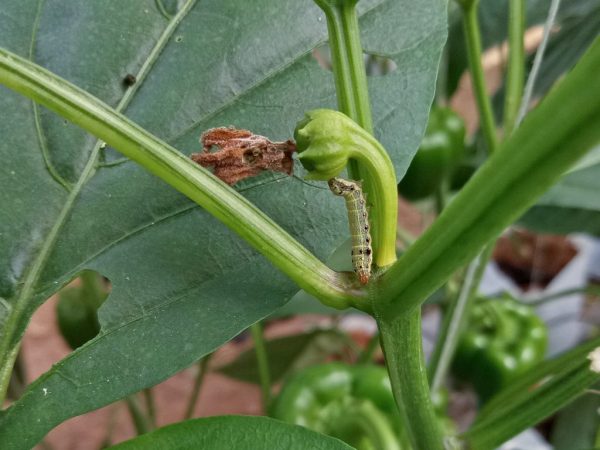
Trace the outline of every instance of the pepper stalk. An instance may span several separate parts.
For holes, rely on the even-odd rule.
[[[355,122],[369,134],[373,135],[373,127],[366,72],[364,64],[356,6],[359,0],[314,0],[326,15],[334,80],[339,110]],[[381,268],[396,261],[395,248],[395,235],[397,215],[397,205],[389,205],[392,209],[384,211],[377,207],[380,202],[373,202],[370,217],[373,241],[374,263]],[[357,152],[346,162],[350,177],[361,182],[368,201],[379,196],[380,189],[378,177],[370,168],[363,165],[364,159],[359,157],[356,153],[361,153],[359,147]],[[387,228],[387,233],[381,232]],[[393,230],[394,237],[391,236]]]

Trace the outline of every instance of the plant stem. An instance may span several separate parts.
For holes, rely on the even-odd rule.
[[[189,419],[193,416],[203,382],[208,371],[208,365],[212,356],[212,353],[208,354],[198,361],[197,366],[197,374],[194,383],[193,387],[183,419],[185,420]]]
[[[315,0],[316,4],[325,12],[331,51],[332,65],[339,110],[352,119],[372,136],[373,127],[368,88],[356,8],[357,0]],[[378,266],[383,267],[390,265],[396,260],[395,251],[395,238],[390,238],[391,234],[388,217],[394,215],[394,231],[397,215],[390,211],[391,205],[384,208],[380,207],[382,200],[377,198],[380,192],[376,185],[380,180],[378,174],[367,171],[362,161],[357,158],[348,162],[348,171],[351,178],[362,181],[362,187],[370,204],[373,201],[369,220],[371,224],[373,243],[374,260]]]
[[[167,144],[149,133],[89,94],[42,68],[4,49],[0,49],[0,83],[42,104],[90,132],[193,200],[243,238],[298,284],[302,288],[330,306],[342,309],[352,305],[360,309],[367,307],[366,292],[352,288],[352,278],[345,274],[338,274],[330,269],[255,206],[234,190]]]
[[[481,58],[482,52],[481,40],[478,16],[478,10],[479,0],[472,0],[461,4],[463,7],[463,24],[467,48],[468,59],[474,93],[479,111],[480,124],[485,140],[489,154],[494,153],[498,144],[494,117],[490,99],[487,92]]]
[[[344,1],[314,0],[325,13],[327,20],[327,25],[331,51],[332,67],[336,89],[339,110],[345,113],[372,135],[373,129],[367,83],[366,70],[365,71],[356,6],[357,0]]]
[[[271,379],[268,359],[262,326],[260,322],[257,322],[250,327],[253,340],[259,373],[260,382],[261,386],[262,402],[263,411],[267,411],[270,403],[271,389]]]
[[[148,419],[148,423],[151,429],[157,428],[156,416],[156,412],[155,403],[152,390],[151,388],[147,388],[142,391],[145,403],[147,414]]]
[[[357,362],[359,364],[365,364],[371,362],[372,359],[375,352],[379,346],[380,342],[380,333],[376,332],[370,339],[367,344],[367,345],[358,357]]]
[[[141,435],[151,430],[146,417],[142,411],[138,403],[136,396],[132,395],[125,399],[132,421],[136,431],[137,435]]]
[[[515,128],[519,109],[523,92],[524,76],[524,60],[525,56],[524,43],[525,21],[525,0],[509,0],[509,6],[508,41],[509,51],[508,68],[507,68],[503,126],[504,136],[510,136]]]
[[[447,373],[462,331],[467,320],[470,307],[476,297],[479,286],[486,267],[492,255],[494,245],[490,244],[467,268],[466,274],[458,294],[450,305],[448,310],[444,316],[443,323],[429,364],[430,385],[432,392],[437,391],[442,385]]]
[[[390,321],[388,317],[378,317],[377,321],[381,334],[381,341],[396,402],[401,413],[407,418],[412,436],[413,448],[421,450],[443,450],[443,436],[431,400],[427,379],[423,356],[421,330],[421,312],[418,308],[407,314],[401,315]]]

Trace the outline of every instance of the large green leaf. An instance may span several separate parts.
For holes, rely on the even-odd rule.
[[[90,411],[160,381],[201,357],[283,304],[295,291],[295,286],[242,241],[196,205],[77,128],[19,96],[0,87],[0,151],[3,163],[0,169],[0,257],[1,337],[5,358],[16,346],[36,306],[84,269],[96,270],[112,280],[113,292],[100,310],[101,335],[70,355],[33,383],[23,397],[3,415],[0,424],[0,448],[29,448],[51,428],[70,417]],[[77,2],[6,0],[0,15],[0,46],[30,58],[116,107],[145,128],[187,153],[199,150],[198,135],[209,127],[233,124],[278,139],[290,138],[295,123],[306,110],[336,104],[331,74],[318,66],[309,52],[327,38],[322,12],[309,0],[296,1],[186,0],[176,12],[171,1],[162,8],[160,0]],[[377,133],[388,149],[401,177],[423,133],[432,96],[439,54],[446,32],[444,1],[365,0],[360,3],[364,47],[368,52],[386,55],[395,61],[399,69],[389,75],[372,78],[370,86]],[[327,191],[290,179],[268,174],[240,183],[237,188],[322,259],[346,229],[343,205]],[[122,82],[128,72],[138,77],[132,88]]]
[[[116,450],[134,450],[138,449],[149,450],[194,450],[198,449],[215,450],[296,450],[303,449],[326,450],[352,450],[350,446],[337,439],[314,432],[303,427],[289,424],[265,417],[237,416],[224,416],[190,420],[165,427],[110,448]]]

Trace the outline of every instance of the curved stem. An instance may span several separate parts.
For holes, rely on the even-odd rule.
[[[511,0],[509,3],[508,43],[509,47],[509,55],[506,79],[506,89],[505,94],[503,126],[504,136],[507,137],[511,135],[515,127],[522,96],[523,92],[524,76],[524,60],[525,56],[524,43],[525,21],[525,0]]]
[[[271,379],[268,359],[262,326],[260,322],[257,322],[250,327],[253,340],[259,373],[260,382],[261,386],[262,402],[263,411],[267,411],[270,403],[271,391]]]
[[[295,134],[300,161],[309,172],[308,178],[326,180],[338,176],[351,159],[358,161],[371,182],[367,200],[371,207],[371,231],[375,264],[379,267],[388,266],[396,260],[395,247],[398,204],[395,171],[389,155],[380,143],[370,134],[343,113],[325,109],[318,109],[307,113],[305,118],[296,127]]]
[[[397,228],[398,204],[396,180],[392,164],[387,153],[381,146],[375,146],[382,150],[377,159],[370,158],[371,155],[367,154],[365,145],[362,152],[355,154],[355,158],[361,163],[361,167],[365,167],[370,179],[370,191],[365,191],[371,193],[370,200],[372,207],[370,217],[372,232],[374,259],[375,264],[381,268],[389,266],[396,261],[396,251],[395,247]],[[371,142],[377,142],[373,137]]]
[[[481,59],[482,49],[478,15],[478,8],[479,0],[474,0],[461,4],[463,7],[463,24],[467,48],[468,59],[474,92],[478,108],[481,126],[489,154],[495,152],[498,143],[497,139],[495,122],[490,99],[487,92]]]
[[[352,119],[369,134],[373,135],[373,127],[368,88],[356,8],[357,0],[315,0],[316,4],[323,10],[326,16],[331,52],[332,64],[339,110]],[[382,191],[380,178],[387,176],[385,172],[381,174],[364,165],[365,160],[360,153],[347,162],[348,171],[351,178],[362,181],[362,187],[369,201],[373,203],[369,220],[371,224],[373,243],[374,263],[380,267],[388,266],[396,260],[395,241],[390,235],[395,232],[397,216],[397,199],[395,187],[391,192],[389,186]],[[394,193],[396,207],[386,201],[386,208],[381,207],[384,201],[381,197],[385,191]],[[390,160],[390,164],[395,181],[395,176]],[[393,223],[389,220],[393,214]]]
[[[193,200],[243,238],[304,289],[328,305],[337,308],[356,307],[360,309],[367,308],[364,292],[351,288],[351,277],[332,271],[249,201],[218,179],[164,142],[152,135],[94,97],[44,69],[4,49],[0,49],[0,83],[40,103],[90,132]]]
[[[413,440],[413,448],[421,450],[444,450],[443,437],[439,422],[436,416],[431,399],[423,356],[421,330],[421,313],[419,308],[414,311],[391,320],[387,317],[378,316],[377,320],[381,335],[381,341],[395,398],[399,409],[408,419]]]

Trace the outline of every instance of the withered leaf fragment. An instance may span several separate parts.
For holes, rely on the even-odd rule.
[[[283,142],[272,142],[264,136],[254,134],[250,131],[231,127],[221,127],[208,130],[202,134],[200,141],[203,146],[203,152],[191,154],[191,159],[204,167],[212,167],[214,175],[230,185],[249,177],[255,176],[266,170],[286,173],[291,176],[293,169],[293,163],[292,154],[296,148],[294,142],[290,140]],[[212,147],[217,147],[217,151],[211,151]]]

